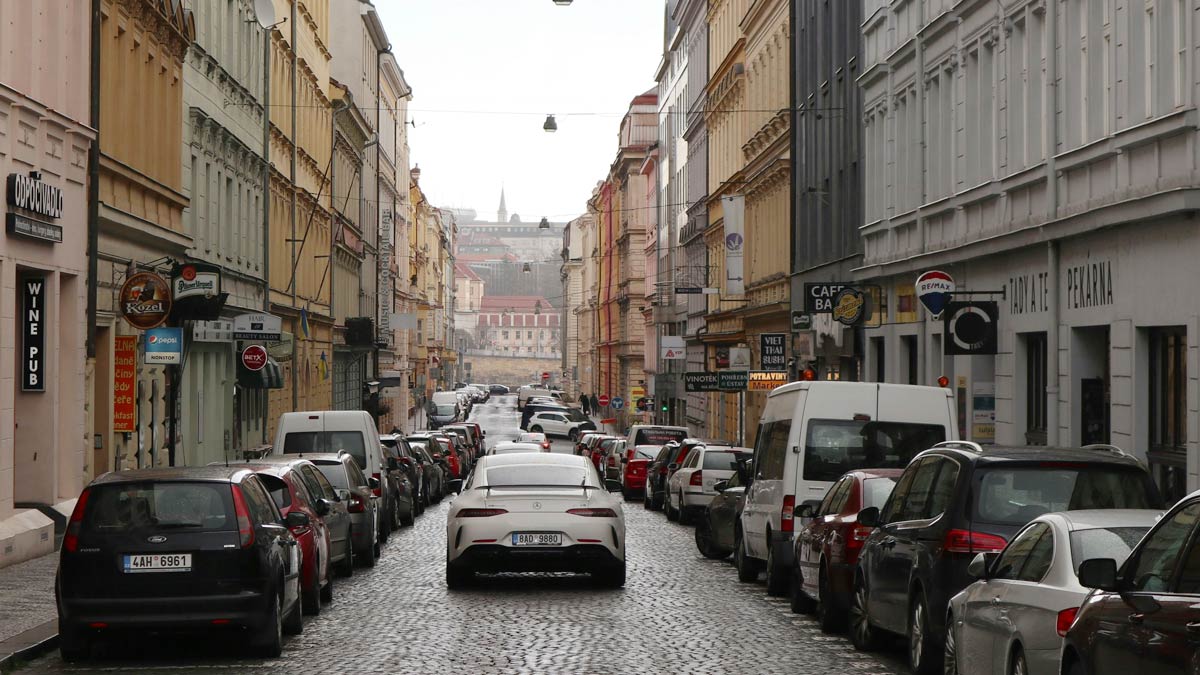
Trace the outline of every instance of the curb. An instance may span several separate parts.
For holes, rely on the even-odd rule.
[[[0,673],[9,673],[16,669],[22,664],[56,649],[58,645],[57,619],[46,622],[0,643]]]

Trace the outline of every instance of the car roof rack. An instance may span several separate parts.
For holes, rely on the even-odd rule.
[[[1131,456],[1118,446],[1108,444],[1090,444],[1082,446],[1083,449],[1088,450],[1106,452],[1123,457],[1129,457]]]
[[[970,441],[954,440],[956,441],[945,441],[934,444],[933,448],[944,448],[964,450],[978,454],[984,454],[984,449],[980,444]]]

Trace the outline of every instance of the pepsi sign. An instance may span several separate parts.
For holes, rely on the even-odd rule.
[[[953,279],[949,274],[942,271],[935,270],[923,273],[918,278],[915,285],[917,297],[929,312],[935,317],[940,316],[952,298],[956,287]]]
[[[145,332],[145,353],[144,362],[148,365],[177,365],[182,363],[183,341],[183,328],[178,328],[167,327],[150,329]]]

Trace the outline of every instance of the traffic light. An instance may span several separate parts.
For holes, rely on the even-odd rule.
[[[660,405],[660,411],[665,413],[669,411],[669,400],[664,400]]]

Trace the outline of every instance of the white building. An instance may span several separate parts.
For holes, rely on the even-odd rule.
[[[865,259],[857,277],[882,289],[878,313],[883,326],[866,330],[864,371],[869,379],[929,384],[945,374],[957,391],[963,436],[984,442],[1062,445],[1109,441],[1147,460],[1169,499],[1199,487],[1197,384],[1200,303],[1194,298],[1200,273],[1192,257],[1200,242],[1194,223],[1200,155],[1195,60],[1198,0],[1008,0],[968,3],[952,0],[866,1],[863,64],[865,147]],[[997,355],[943,357],[944,326],[919,307],[912,288],[918,274],[935,268],[952,274],[960,291],[1006,293],[958,298],[999,302]]]

